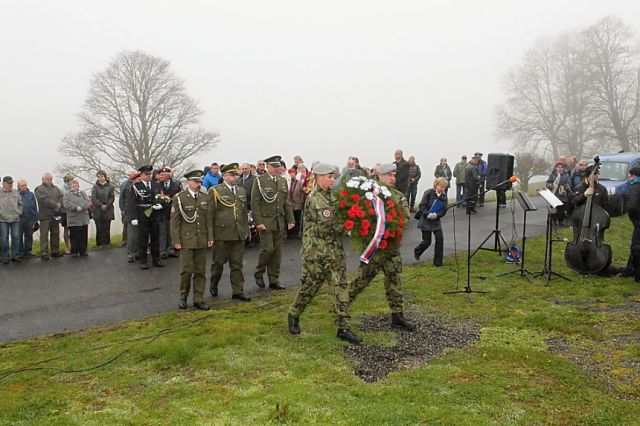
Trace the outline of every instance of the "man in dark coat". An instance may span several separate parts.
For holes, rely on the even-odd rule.
[[[139,181],[134,183],[131,187],[126,204],[128,208],[127,217],[131,224],[138,227],[138,255],[142,269],[148,269],[148,258],[147,253],[150,239],[150,249],[154,266],[161,267],[165,265],[160,261],[159,246],[159,216],[163,207],[159,200],[161,191],[160,185],[151,179],[153,170],[152,166],[142,166],[139,170],[141,174]]]
[[[480,177],[477,166],[479,159],[474,156],[465,168],[465,192],[467,201],[466,204],[466,208],[467,214],[477,214],[476,205],[480,183]]]
[[[159,224],[160,230],[160,255],[161,259],[165,259],[168,257],[178,257],[174,250],[171,238],[170,225],[171,212],[169,207],[175,195],[177,195],[182,189],[180,183],[172,179],[173,175],[172,169],[168,167],[164,167],[159,172],[158,176],[161,189],[161,193],[165,201],[163,207],[164,207],[160,215],[160,220]]]
[[[396,166],[396,189],[404,194],[408,199],[409,187],[409,164],[403,157],[403,152],[401,149],[397,149],[394,153],[394,157],[395,159],[394,163]]]

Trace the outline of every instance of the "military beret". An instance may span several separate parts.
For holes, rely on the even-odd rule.
[[[185,174],[184,177],[188,180],[194,180],[201,181],[204,174],[205,173],[201,170],[194,170]]]
[[[265,163],[267,163],[273,166],[279,167],[281,164],[281,156],[276,155],[265,159]]]
[[[332,165],[325,163],[318,163],[313,169],[313,173],[318,175],[322,175],[335,174],[336,172],[336,167]]]
[[[396,164],[392,163],[381,164],[377,169],[377,173],[380,174],[385,174],[389,173],[394,172],[398,169],[397,168]]]
[[[154,168],[150,165],[146,165],[142,166],[137,170],[141,173],[152,173],[153,169]]]
[[[224,165],[220,168],[221,173],[237,174],[238,172],[239,164],[237,163],[232,163]]]

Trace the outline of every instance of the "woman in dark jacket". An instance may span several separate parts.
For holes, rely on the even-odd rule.
[[[443,266],[443,234],[440,219],[446,214],[447,202],[446,190],[448,185],[448,180],[443,177],[439,177],[434,181],[433,188],[426,190],[423,195],[416,218],[419,218],[418,229],[422,230],[422,240],[420,244],[414,248],[414,256],[417,261],[425,250],[426,251],[431,244],[431,234],[435,234],[435,247],[433,264],[437,267]]]
[[[564,226],[568,226],[567,215],[567,211],[566,207],[572,197],[570,175],[566,170],[563,161],[558,161],[555,165],[554,169],[546,181],[546,188],[553,192],[564,204],[556,208],[556,213],[552,215],[553,222],[557,225]]]
[[[110,184],[105,171],[99,170],[96,175],[97,180],[93,187],[91,195],[91,202],[93,206],[93,216],[96,226],[96,244],[98,247],[103,246],[107,246],[111,244],[110,237],[110,224],[114,219],[114,210],[115,192],[114,187]]]

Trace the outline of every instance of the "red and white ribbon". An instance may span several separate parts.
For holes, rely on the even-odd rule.
[[[360,256],[360,260],[368,265],[380,244],[384,235],[385,229],[385,212],[383,199],[377,195],[377,191],[374,190],[374,194],[372,202],[376,217],[376,224],[373,236],[370,242]]]

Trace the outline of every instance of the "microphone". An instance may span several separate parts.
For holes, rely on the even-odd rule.
[[[507,184],[512,183],[518,182],[518,180],[516,176],[511,176],[511,177],[487,189],[490,190],[495,190],[500,188]]]

